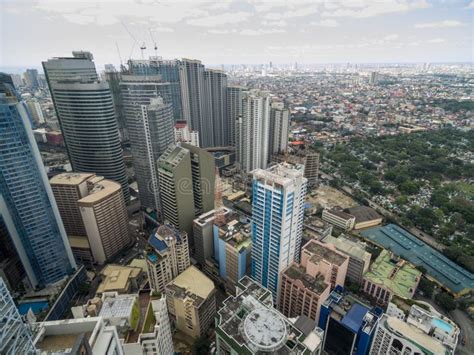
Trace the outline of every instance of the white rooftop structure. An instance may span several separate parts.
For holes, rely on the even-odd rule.
[[[254,310],[248,314],[243,323],[243,330],[248,342],[257,350],[270,352],[279,349],[287,339],[287,331],[284,317],[276,311],[272,309],[262,307]]]

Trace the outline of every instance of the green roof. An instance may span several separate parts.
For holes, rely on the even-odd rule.
[[[383,250],[371,266],[370,270],[364,274],[364,278],[373,283],[384,286],[386,288],[392,291],[392,293],[403,298],[411,298],[414,290],[417,286],[421,273],[413,266],[402,259],[393,260],[391,255],[387,250]]]

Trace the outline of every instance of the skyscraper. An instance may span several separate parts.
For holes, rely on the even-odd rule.
[[[174,142],[173,116],[169,84],[162,82],[160,75],[128,75],[122,74],[122,79],[120,86],[123,107],[133,159],[133,164],[139,191],[141,206],[148,208],[159,210],[158,178],[156,171],[156,161],[170,143]]]
[[[128,142],[128,134],[123,109],[122,99],[120,94],[120,90],[121,72],[116,70],[112,64],[106,64],[105,67],[105,73],[104,71],[105,79],[109,85],[113,99],[117,121],[119,131],[122,142]]]
[[[227,76],[222,70],[206,69],[204,73],[205,93],[206,108],[203,123],[202,134],[207,135],[213,134],[212,139],[207,138],[210,144],[207,146],[228,146],[229,144],[228,136],[229,126],[226,117],[226,98]]]
[[[278,303],[277,295],[280,273],[294,261],[299,262],[303,223],[304,203],[307,181],[303,176],[304,167],[300,165],[293,165],[282,163],[265,170],[256,169],[253,173],[252,195],[253,193],[252,216],[252,261],[251,268],[252,278],[271,291]]]
[[[238,86],[227,86],[226,93],[226,117],[228,128],[228,135],[227,139],[229,143],[228,144],[232,146],[236,146],[236,123],[239,118],[242,114],[242,99],[245,88]]]
[[[281,154],[286,152],[288,143],[289,127],[289,110],[286,108],[284,108],[284,104],[280,102],[275,102],[271,104],[270,116],[269,133],[269,150],[268,161],[270,161],[273,154]]]
[[[251,90],[243,94],[242,103],[242,115],[238,120],[236,126],[236,158],[239,163],[242,171],[249,172],[255,169],[265,169],[267,165],[269,145],[270,98],[268,92],[257,90]]]
[[[205,96],[206,88],[204,76],[205,69],[203,64],[198,60],[186,59],[182,59],[180,67],[180,74],[181,94],[183,118],[191,125],[191,129],[199,131],[200,147],[208,147],[213,145],[214,136],[213,131],[212,122],[209,116],[205,116],[210,105],[206,103]]]
[[[214,208],[214,187],[215,171],[214,160],[211,154],[197,147],[184,143],[179,146],[171,145],[160,157],[157,163],[159,187],[163,219],[174,225],[179,231],[186,231],[188,235],[192,235],[192,224],[195,217]],[[190,246],[193,247],[193,239],[190,237]]]
[[[35,69],[27,69],[25,73],[24,72],[25,83],[26,81],[26,86],[34,90],[39,88],[39,86],[38,71]]]
[[[109,86],[106,82],[99,82],[91,54],[87,52],[73,52],[73,58],[54,58],[42,63],[45,72],[65,142],[73,171],[94,173],[115,181],[121,184],[125,201],[129,201],[128,181],[125,171],[119,134],[115,113],[114,104]]]
[[[0,353],[9,355],[24,354],[33,354],[35,350],[32,338],[31,332],[23,322],[15,304],[2,278],[0,278],[0,306],[2,321],[0,324]]]
[[[48,285],[58,281],[72,273],[76,266],[56,204],[50,187],[47,178],[41,157],[31,130],[31,126],[26,106],[19,98],[14,90],[11,78],[4,74],[0,74],[0,128],[2,133],[0,137],[0,210],[4,221],[29,280],[33,287]]]

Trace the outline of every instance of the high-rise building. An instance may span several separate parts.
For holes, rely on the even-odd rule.
[[[216,210],[212,210],[207,212],[194,219],[193,226],[194,252],[195,250],[194,258],[204,267],[206,260],[210,260],[215,256],[214,234]],[[222,207],[222,214],[226,220],[232,211],[224,207]]]
[[[314,187],[318,184],[319,175],[319,171],[320,157],[319,153],[313,152],[306,150],[304,157],[305,172],[304,176],[308,179],[308,186]]]
[[[105,67],[104,76],[109,85],[113,99],[117,121],[119,131],[122,142],[128,142],[128,135],[126,123],[124,114],[123,109],[123,105],[120,90],[121,72],[116,70],[116,68],[111,64],[106,64]]]
[[[24,72],[24,77],[27,88],[28,87],[34,90],[39,88],[39,84],[38,73],[37,69],[27,69],[25,73]]]
[[[42,63],[44,69],[72,167],[74,171],[94,173],[117,182],[122,186],[122,191],[126,202],[128,203],[130,196],[117,123],[114,104],[109,86],[106,82],[99,82],[92,56],[90,52],[73,52],[73,58],[54,58]]]
[[[228,128],[228,135],[227,139],[229,145],[234,146],[236,145],[236,123],[239,118],[242,114],[242,103],[243,93],[246,89],[242,87],[238,86],[227,86],[226,95],[226,117]]]
[[[104,179],[93,174],[81,173],[64,173],[55,176],[50,181],[60,214],[65,224],[65,228],[68,235],[71,247],[77,259],[82,262],[91,262],[102,264],[114,257],[125,248],[131,244],[131,240],[128,228],[128,217],[126,208],[119,184],[110,180]]]
[[[42,124],[46,123],[45,122],[44,116],[40,105],[36,99],[32,99],[27,102],[28,109],[34,122],[36,126]]]
[[[201,135],[210,142],[206,146],[229,146],[229,127],[226,112],[227,75],[222,70],[206,69],[204,73],[205,99],[205,114]],[[213,136],[212,139],[205,137],[212,132]]]
[[[277,293],[280,273],[295,261],[299,263],[303,224],[304,208],[307,180],[303,176],[303,166],[281,163],[266,170],[256,169],[253,174],[252,192],[253,196],[252,211],[252,263],[251,268],[252,278],[271,291],[274,297],[278,301]]]
[[[215,259],[219,266],[219,275],[225,282],[225,288],[230,294],[234,294],[236,283],[243,277],[250,274],[252,240],[250,223],[243,223],[236,219],[233,219],[220,226],[216,225],[214,231]]]
[[[187,121],[190,125],[192,130],[198,131],[200,136],[200,147],[210,147],[213,139],[213,130],[204,132],[205,127],[210,125],[204,124],[205,116],[205,102],[204,98],[205,94],[204,75],[204,65],[198,60],[186,59],[182,59],[180,64],[179,71],[182,106],[182,112],[183,120]]]
[[[158,178],[156,171],[156,162],[168,145],[174,142],[174,133],[173,126],[174,122],[169,84],[161,81],[161,75],[128,75],[122,74],[122,80],[120,84],[121,96],[131,149],[136,180],[137,181],[141,205],[144,207],[159,210]]]
[[[372,340],[376,332],[377,325],[383,313],[382,309],[365,304],[355,297],[348,293],[341,287],[338,286],[331,293],[321,307],[318,326],[324,330],[324,339],[323,350],[329,354],[348,354],[363,355],[368,354]]]
[[[5,223],[1,214],[0,215],[0,245],[2,246],[0,249],[0,278],[2,278],[10,290],[14,290],[23,283],[21,283],[25,276],[25,272],[14,246]]]
[[[270,161],[272,155],[285,153],[287,150],[289,130],[289,110],[285,108],[283,103],[279,102],[275,102],[271,104],[270,116],[269,133],[269,152],[268,161]]]
[[[251,90],[243,94],[242,105],[242,116],[237,120],[235,132],[236,142],[236,158],[240,165],[240,168],[245,172],[249,172],[255,169],[265,169],[267,166],[269,147],[270,102],[270,98],[267,92],[256,90]]]
[[[166,284],[175,278],[190,266],[190,257],[189,252],[188,237],[186,232],[181,232],[171,225],[161,225],[149,239],[146,254],[147,271],[151,289],[158,292],[164,292]]]
[[[163,295],[158,299],[151,300],[151,304],[155,320],[156,320],[152,333],[141,333],[139,336],[139,343],[141,344],[142,350],[144,355],[174,355],[173,341],[167,306],[166,297]]]
[[[216,290],[213,282],[194,266],[191,266],[172,281],[166,285],[165,291],[168,304],[168,310],[175,320],[176,328],[194,339],[204,336],[213,322],[216,314]]]
[[[33,344],[32,335],[30,331],[23,322],[16,306],[2,278],[0,276],[0,306],[2,321],[0,324],[0,353],[8,355],[25,354],[33,354],[36,349]]]
[[[45,171],[41,157],[32,132],[28,114],[24,103],[18,97],[10,77],[5,74],[0,74],[0,128],[2,133],[0,140],[0,168],[1,174],[0,193],[0,209],[2,217],[29,280],[33,287],[43,286],[57,282],[73,272],[76,266],[67,238]]]
[[[199,147],[199,133],[196,131],[191,130],[189,126],[186,121],[177,121],[174,128],[175,140],[176,143],[186,143]]]
[[[296,319],[289,319],[273,308],[273,300],[272,293],[246,276],[236,283],[236,296],[229,296],[223,303],[216,316],[216,342],[217,354],[227,354],[232,355],[247,354],[251,355],[263,354],[320,355],[322,346],[323,333],[312,320],[305,317],[300,317]]]

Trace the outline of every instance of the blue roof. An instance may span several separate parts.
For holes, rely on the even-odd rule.
[[[341,323],[350,329],[357,334],[362,325],[364,317],[369,310],[368,308],[360,304],[355,303],[343,318]]]
[[[20,314],[20,315],[24,315],[28,313],[28,312],[31,307],[33,314],[37,314],[48,308],[49,305],[47,301],[31,301],[33,302],[28,302],[22,303],[18,305],[18,310]]]
[[[428,274],[453,292],[458,293],[466,289],[474,289],[474,275],[449,259],[442,254],[399,226],[391,224],[381,227],[376,227],[365,230],[360,234],[364,237],[385,248],[390,250],[397,255],[418,266],[422,266],[426,269]]]
[[[168,248],[166,243],[162,240],[159,239],[155,237],[155,234],[153,234],[148,241],[151,246],[157,250],[161,252],[165,251]]]

